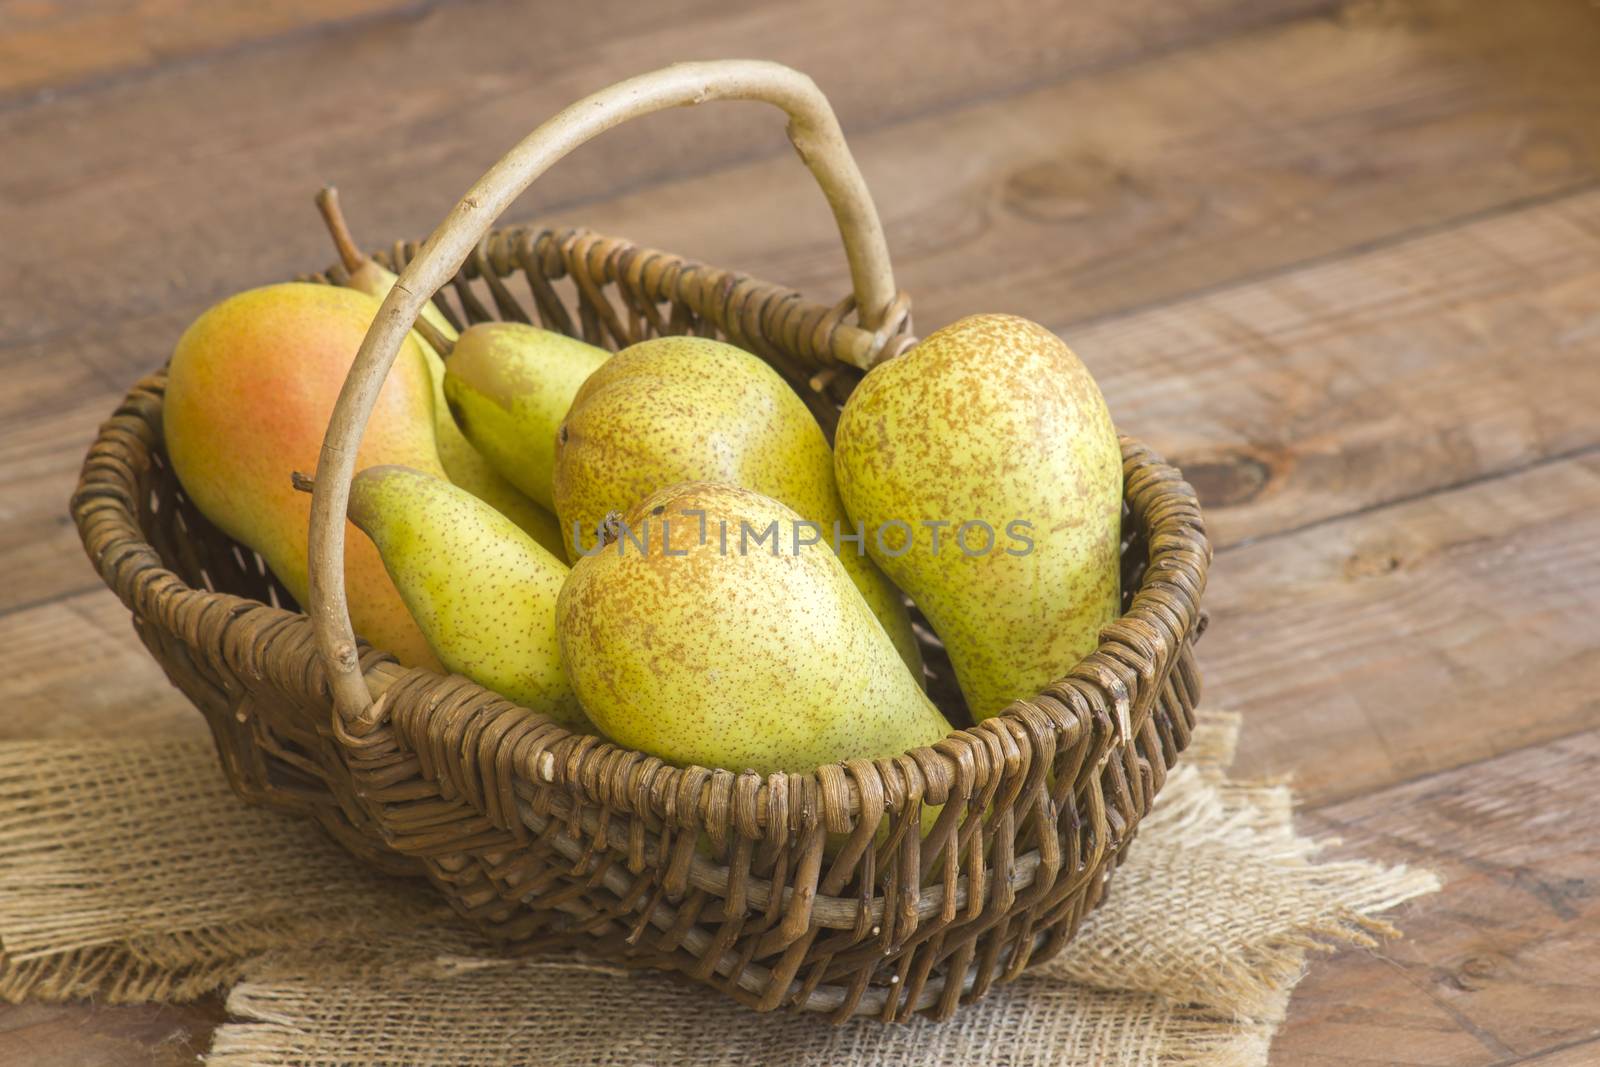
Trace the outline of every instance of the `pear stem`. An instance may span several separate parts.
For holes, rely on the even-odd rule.
[[[447,359],[451,354],[456,343],[441,332],[433,323],[429,322],[424,314],[419,314],[413,324],[413,329],[432,347],[442,360]],[[425,305],[423,310],[427,311],[428,305]]]
[[[291,483],[294,489],[308,494],[314,492],[315,479],[299,471],[292,471],[290,478]]]
[[[327,184],[316,194],[315,202],[346,271],[353,274],[373,261],[357,245],[342,213],[337,188]],[[454,343],[420,315],[413,327],[443,360],[453,351]]]
[[[622,532],[623,514],[619,511],[614,510],[607,513],[601,521],[596,525],[596,550],[598,551],[619,540]]]
[[[324,187],[316,194],[315,201],[345,269],[353,274],[371,260],[357,245],[340,208],[337,189],[332,184]]]

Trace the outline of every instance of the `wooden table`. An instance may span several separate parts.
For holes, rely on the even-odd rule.
[[[555,108],[616,79],[678,59],[758,54],[808,70],[833,99],[876,196],[923,332],[971,311],[1013,311],[1065,335],[1100,378],[1119,424],[1180,461],[1201,489],[1219,550],[1209,596],[1214,625],[1201,649],[1210,703],[1245,712],[1244,772],[1294,775],[1309,831],[1343,839],[1340,851],[1436,868],[1447,888],[1401,913],[1405,941],[1316,960],[1274,1048],[1281,1064],[1600,1064],[1600,350],[1600,8],[1583,0],[1328,3],[1321,0],[1089,0],[1068,6],[1036,0],[850,3],[589,0],[575,5],[399,0],[310,0],[249,6],[154,0],[0,1],[0,650],[1,738],[196,731],[200,722],[134,640],[125,613],[86,565],[64,506],[87,441],[129,382],[164,359],[187,320],[220,296],[330,262],[310,194],[334,180],[367,244],[424,234],[489,162]],[[610,135],[555,168],[513,214],[578,223],[828,295],[846,292],[843,264],[823,206],[767,109],[731,106],[663,114]],[[31,1005],[0,1010],[0,1063],[67,1065],[193,1062],[224,1013],[215,1000],[177,1009]]]

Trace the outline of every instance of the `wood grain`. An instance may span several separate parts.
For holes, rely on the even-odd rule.
[[[1589,59],[1600,46],[1600,13],[1557,1],[1519,6],[1435,3],[1353,5],[1335,19],[1306,18],[1087,78],[851,138],[884,211],[901,283],[913,296],[924,333],[967,313],[1007,310],[1063,328],[1252,279],[1591,185],[1600,174],[1600,88]],[[643,192],[616,206],[583,209],[586,224],[723,263],[745,264],[810,292],[839,291],[839,257],[822,212],[786,159],[707,179],[702,189]],[[764,226],[718,227],[726,204],[735,202]]]
[[[242,55],[233,63],[184,65],[108,92],[78,94],[43,107],[0,113],[0,141],[8,145],[8,168],[0,180],[0,226],[12,247],[50,248],[49,258],[17,267],[18,304],[0,307],[0,337],[15,342],[71,333],[84,325],[217,297],[247,285],[289,276],[330,259],[306,203],[314,189],[332,179],[345,190],[361,229],[382,238],[423,236],[487,166],[549,114],[607,84],[685,57],[759,55],[791,64],[817,78],[851,132],[1050,82],[1291,13],[1325,8],[1326,0],[1197,0],[1191,17],[1172,19],[1158,0],[1100,0],[1075,6],[1070,20],[1038,0],[1009,0],[1003,5],[928,4],[911,20],[890,0],[836,6],[792,0],[753,6],[670,0],[643,6],[619,0],[580,5],[487,4],[370,26],[359,36],[318,37]],[[756,157],[775,158],[795,170],[777,115],[765,107],[726,107],[677,111],[619,129],[556,168],[533,194],[542,205],[583,202]],[[94,286],[78,285],[79,264],[103,263]]]
[[[1343,518],[1219,555],[1211,573],[1206,600],[1213,619],[1200,654],[1210,704],[1237,708],[1250,716],[1241,744],[1242,763],[1252,771],[1292,772],[1299,795],[1311,804],[1345,798],[1570,733],[1600,720],[1600,615],[1594,611],[1595,590],[1600,589],[1600,450],[1510,475]]]
[[[236,54],[239,49],[357,24],[373,17],[413,15],[431,5],[412,0],[272,0],[242,4],[197,3],[175,0],[0,0],[0,107],[9,98],[63,90],[218,53]]]
[[[1064,331],[1100,381],[1119,423],[1177,462],[1201,492],[1213,540],[1226,547],[1600,445],[1600,193],[1584,193],[1086,328]]]
[[[0,717],[0,740],[96,735],[149,736],[156,734],[205,736],[204,722],[148,654],[134,632],[126,608],[102,587],[0,616],[0,648],[5,648],[7,663],[27,665],[7,678],[4,688],[6,714]],[[60,654],[63,648],[72,648],[72,655]]]
[[[1393,100],[1427,99],[1433,151],[1460,124],[1463,151],[1488,136],[1480,116],[1495,83],[1444,43],[1442,19],[1394,28],[1352,16],[1356,30],[1314,20],[1281,27],[968,112],[951,130],[891,128],[866,139],[866,151],[895,165],[875,183],[891,218],[902,283],[914,289],[926,325],[984,307],[977,298],[937,281],[968,261],[1055,271],[1050,290],[1020,309],[1065,330],[1104,384],[1118,418],[1196,472],[1223,544],[1517,466],[1592,443],[1597,425],[1587,414],[1595,392],[1596,201],[1576,196],[1174,306],[1072,329],[1074,294],[1093,290],[1093,263],[1137,256],[1139,245],[1183,255],[1185,237],[1137,224],[1148,206],[1169,204],[1170,182],[1160,182],[1053,226],[1024,219],[976,231],[957,218],[944,229],[924,187],[966,188],[976,159],[998,180],[1047,143],[1051,114],[1103,113],[1115,97],[1186,110],[1167,138],[1192,141],[1198,154],[1238,124],[1234,114],[1190,103],[1172,69],[1202,51],[1223,69],[1285,69],[1300,56],[1328,50],[1328,35],[1368,34],[1408,74],[1391,77]],[[85,588],[72,537],[57,514],[96,416],[88,392],[67,383],[90,370],[104,381],[102,409],[108,411],[125,384],[156,363],[209,296],[129,319],[78,322],[70,336],[22,346],[0,356],[22,387],[0,401],[0,454],[18,440],[29,450],[26,465],[0,476],[0,497],[13,508],[14,522],[0,528],[0,561],[15,557],[24,576],[0,592],[0,607]],[[841,260],[819,199],[792,159],[780,159],[591,204],[584,213],[595,226],[677,248],[710,247],[769,277],[810,279],[813,293],[842,286]],[[1345,67],[1302,95],[1299,122],[1338,129],[1374,154],[1420,136],[1416,127],[1373,126],[1373,102],[1360,93],[1371,64],[1347,46]],[[1448,175],[1391,167],[1371,168],[1373,224],[1410,225],[1393,207],[1424,196]],[[1247,227],[1215,237],[1230,244],[1230,259],[1312,254],[1291,235]],[[270,254],[299,241],[310,246],[290,272],[329,258],[308,207],[279,223],[286,240],[261,238]],[[1251,168],[1214,153],[1208,200],[1256,195]],[[247,268],[252,260],[216,243],[196,255],[226,271]],[[1332,174],[1342,219],[1361,221],[1348,175]],[[1296,126],[1257,124],[1285,150],[1306,151]],[[931,235],[973,231],[955,260]],[[718,216],[729,202],[763,224],[728,226]],[[1049,250],[1077,244],[1099,258],[1053,260]],[[1127,278],[1113,296],[1138,302],[1154,298]],[[348,198],[358,219],[389,202]],[[188,274],[162,291],[189,292],[206,281]],[[82,285],[63,290],[69,300],[103,293]],[[151,244],[152,249],[201,238],[188,233]],[[1469,74],[1467,95],[1445,91]],[[1151,163],[1193,170],[1158,153]],[[91,226],[95,241],[119,239]],[[1016,109],[997,126],[998,106]]]
[[[1066,333],[1102,385],[1120,424],[1179,462],[1201,490],[1214,537],[1223,547],[1600,445],[1600,222],[1600,192],[1581,194]],[[11,394],[0,398],[0,499],[10,510],[0,529],[0,561],[18,576],[0,591],[0,609],[91,587],[75,534],[62,513],[86,443],[130,382],[182,331],[186,313],[162,313],[84,336],[65,354],[49,343],[16,350]]]
[[[1600,811],[1593,803],[1594,783],[1600,776],[1600,731],[1591,730],[1320,809],[1302,819],[1311,833],[1342,838],[1342,854],[1431,867],[1446,881],[1442,894],[1410,906],[1398,918],[1407,936],[1375,952],[1353,951],[1314,966],[1291,1003],[1288,1025],[1274,1045],[1274,1062],[1310,1065],[1477,1064],[1533,1063],[1548,1067],[1595,1063],[1600,1022]]]
[[[191,1067],[209,1047],[212,1030],[227,1018],[219,996],[181,1005],[112,1006],[83,1003],[51,1004],[35,1003],[0,1007],[0,1061],[20,1067],[98,1067],[125,1064],[147,1067]]]
[[[1517,1065],[1524,1067],[1591,1067],[1600,1060],[1600,1037],[1579,1039],[1569,1044],[1510,1061],[1506,1066]]]
[[[137,375],[127,375],[122,365],[160,365],[150,354],[165,351],[186,323],[171,316],[128,324],[112,333],[83,337],[67,352],[38,352],[39,358],[22,359],[4,370],[7,385],[0,416],[0,572],[7,576],[0,588],[0,611],[100,587],[100,581],[87,564],[77,534],[66,509],[85,452],[101,422],[108,418]]]

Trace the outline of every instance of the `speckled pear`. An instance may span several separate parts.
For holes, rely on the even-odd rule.
[[[597,523],[612,511],[624,511],[657,488],[683,481],[710,481],[738,485],[772,497],[819,526],[822,542],[832,548],[836,523],[842,534],[855,533],[835,487],[832,455],[823,432],[805,403],[767,363],[740,348],[707,338],[673,336],[647,340],[621,351],[584,382],[561,428],[556,447],[555,504],[570,558],[576,558],[575,527],[591,540]],[[839,559],[916,679],[922,679],[920,652],[900,594],[856,542],[840,542]]]
[[[951,728],[911,676],[835,555],[824,546],[793,547],[799,515],[779,502],[740,487],[687,482],[652,493],[625,514],[617,541],[576,562],[556,607],[563,658],[575,689],[594,723],[612,739],[677,764],[770,772],[800,772],[843,759],[887,757],[939,741]],[[754,537],[775,525],[772,536],[758,543]]]
[[[307,603],[310,497],[291,486],[292,472],[314,473],[335,400],[380,303],[362,292],[322,284],[286,283],[238,293],[203,313],[180,338],[170,363],[162,415],[166,450],[183,489],[201,512],[227,535],[257,551],[300,604]],[[400,463],[443,476],[435,444],[432,388],[421,350],[409,339],[397,356],[363,436],[358,457],[360,464]],[[369,542],[352,528],[346,533],[345,584],[352,624],[357,633],[409,666],[439,666]]]
[[[386,569],[435,653],[446,667],[529,708],[581,729],[589,728],[561,664],[554,606],[569,568],[488,503],[448,481],[401,466],[364,468],[353,480],[347,515],[377,546]]]
[[[835,443],[838,484],[848,513],[885,537],[868,536],[868,548],[891,578],[910,594],[944,642],[971,713],[980,721],[1066,674],[1097,642],[1099,632],[1119,611],[1119,552],[1122,476],[1120,445],[1103,397],[1087,369],[1057,336],[1028,320],[1004,315],[978,315],[961,320],[928,336],[901,356],[876,367],[858,384],[842,412]]]
[[[420,333],[412,334],[414,340],[424,353],[433,382],[436,440],[440,461],[449,480],[500,511],[546,548],[559,556],[564,552],[559,526],[551,512],[537,505],[494,469],[465,437],[449,411],[444,389],[445,367],[443,356]],[[339,207],[337,191],[331,186],[319,191],[316,201],[347,273],[346,285],[383,301],[398,277],[361,251],[351,236]],[[445,342],[454,343],[460,335],[432,301],[424,305],[420,318]]]
[[[500,474],[542,507],[553,508],[552,478],[556,432],[584,380],[610,357],[607,351],[555,332],[516,322],[485,322],[470,327],[457,340],[447,364],[444,388],[450,412],[466,437]]]

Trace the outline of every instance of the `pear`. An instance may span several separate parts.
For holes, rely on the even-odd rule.
[[[923,611],[948,650],[962,693],[976,721],[996,714],[1015,699],[1033,697],[1097,646],[1099,630],[1118,615],[1122,471],[1119,441],[1103,397],[1086,368],[1057,336],[1027,320],[1002,314],[962,318],[869,372],[846,401],[836,433],[836,467],[840,491],[849,514],[868,527],[867,550]]]
[[[500,511],[547,549],[559,555],[564,551],[557,521],[548,510],[535,504],[496,471],[465,437],[449,411],[444,390],[445,368],[443,347],[453,344],[460,334],[431,300],[421,311],[418,333],[412,335],[427,359],[435,393],[435,432],[440,461],[449,480]],[[320,191],[315,200],[349,277],[345,285],[383,301],[398,277],[362,252],[352,237],[339,206],[337,190],[330,185]]]
[[[170,361],[162,416],[166,451],[183,490],[203,515],[234,540],[255,550],[298,602],[307,604],[310,498],[292,487],[291,474],[315,471],[334,403],[380,303],[364,293],[320,284],[285,283],[239,293],[206,310],[183,334]],[[399,352],[363,436],[358,455],[360,464],[400,463],[443,476],[436,447],[432,386],[421,349],[409,339]],[[370,543],[353,530],[346,531],[345,588],[355,632],[409,666],[439,666]]]
[[[531,499],[546,508],[553,508],[552,476],[556,431],[584,380],[611,356],[607,351],[552,331],[517,322],[485,322],[469,327],[456,342],[447,364],[444,389],[450,412],[466,436],[495,469]]]
[[[920,651],[901,596],[852,538],[855,532],[835,489],[833,458],[825,436],[805,403],[766,362],[740,348],[707,338],[674,336],[646,340],[619,352],[584,382],[559,432],[556,449],[555,501],[570,559],[578,558],[578,537],[592,538],[597,523],[612,511],[624,511],[655,489],[682,481],[714,481],[742,486],[776,499],[816,525],[820,543],[834,550],[836,527],[841,535],[836,549],[845,568],[919,684],[922,677]]]
[[[451,482],[403,466],[387,465],[364,469],[353,479],[348,515],[378,549],[386,569],[435,653],[446,667],[529,708],[587,732],[590,728],[563,670],[556,630],[556,601],[569,568],[496,509]]]
[[[893,756],[941,740],[951,728],[916,683],[834,553],[818,546],[794,548],[801,516],[777,501],[740,487],[685,482],[647,496],[623,516],[614,543],[576,562],[556,603],[563,660],[578,696],[595,724],[612,739],[675,763],[763,772],[803,772],[828,762]]]

